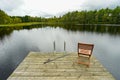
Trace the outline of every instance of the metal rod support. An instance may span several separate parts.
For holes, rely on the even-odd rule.
[[[54,52],[56,50],[55,41],[53,42]]]
[[[64,40],[64,51],[66,51],[66,42]]]

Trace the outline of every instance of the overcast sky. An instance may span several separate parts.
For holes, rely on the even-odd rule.
[[[4,10],[8,15],[15,16],[19,16],[17,15],[22,16],[26,15],[35,16],[41,16],[45,17],[54,16],[58,16],[66,12],[71,11],[80,10],[78,11],[83,10],[91,10],[104,8],[109,7],[109,8],[113,8],[120,5],[120,0],[0,0],[0,9]]]

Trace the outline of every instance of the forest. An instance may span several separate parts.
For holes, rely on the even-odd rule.
[[[115,7],[117,8],[112,9],[108,8],[96,10],[92,10],[86,11],[88,10],[79,11],[75,11],[69,12],[65,14],[62,16],[57,17],[55,16],[50,18],[38,17],[39,16],[33,17],[28,15],[22,16],[10,16],[7,14],[2,10],[0,10],[0,24],[11,24],[18,23],[33,22],[42,22],[49,23],[53,23],[62,24],[60,23],[67,24],[120,24],[120,6]]]

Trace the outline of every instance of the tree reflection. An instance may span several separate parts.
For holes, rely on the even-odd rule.
[[[102,33],[100,34],[107,33],[113,35],[120,35],[120,27],[118,26],[110,26],[96,25],[81,25],[77,26],[73,25],[64,25],[63,28],[68,30],[75,31],[81,31],[85,32],[83,31],[91,32]]]
[[[43,26],[41,23],[40,25],[36,25],[26,26],[21,26],[17,27],[19,26],[15,27],[11,26],[13,27],[0,27],[0,39],[1,41],[5,38],[3,37],[9,37],[14,30],[18,30],[27,29],[29,30],[35,28],[39,28]]]
[[[60,27],[61,27],[67,30],[74,31],[79,31],[86,32],[84,31],[88,32],[92,32],[101,33],[99,34],[107,33],[113,35],[120,35],[120,26],[111,26],[97,25],[71,25],[57,24],[48,24],[50,25],[46,24],[40,24],[36,25],[26,26],[12,27],[2,27],[4,28],[0,27],[0,40],[4,39],[5,36],[10,36],[11,33],[15,30],[19,30],[26,29],[30,30],[31,29],[36,28],[49,27],[47,26],[51,27],[55,27],[53,28]]]

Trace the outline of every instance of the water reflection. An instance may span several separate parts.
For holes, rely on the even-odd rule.
[[[108,26],[94,25],[86,25],[74,26],[70,25],[72,26],[65,26],[62,28],[68,29],[66,30],[77,31],[81,31],[94,32],[102,34],[103,33],[108,33],[112,35],[120,35],[120,27],[118,26]]]
[[[94,53],[93,53],[103,64],[116,78],[118,80],[120,79],[119,76],[120,76],[119,71],[120,64],[117,63],[117,61],[119,61],[120,54],[119,53],[120,41],[119,43],[120,37],[120,28],[118,27],[111,27],[105,26],[107,27],[97,26],[71,26],[73,25],[68,26],[64,25],[60,27],[62,28],[55,26],[37,25],[36,26],[32,25],[33,26],[19,27],[15,28],[13,27],[8,29],[6,28],[0,28],[0,34],[2,41],[0,41],[0,78],[2,79],[6,79],[30,51],[50,52],[53,52],[54,47],[53,45],[53,41],[57,42],[56,43],[56,51],[59,52],[63,52],[64,50],[64,41],[66,41],[66,51],[69,52],[76,52],[77,50],[77,43],[79,42],[83,42],[94,43],[95,45]]]
[[[73,25],[51,25],[50,26],[55,28],[59,26],[65,29],[72,31],[83,31],[84,32],[85,31],[90,32],[94,32],[102,34],[105,33],[109,33],[111,35],[116,35],[114,36],[119,35],[120,35],[120,26],[105,26],[101,25],[103,26],[99,25],[81,25],[77,26]],[[12,30],[17,30],[28,29],[29,30],[35,28],[40,28],[45,27],[50,25],[45,24],[40,24],[38,25],[25,26],[13,27],[7,27],[9,28],[5,27],[5,28],[0,27],[0,37],[1,41],[5,36],[9,35],[8,36],[14,31]]]
[[[35,28],[40,28],[46,26],[42,24],[40,24],[38,25],[25,26],[13,27],[14,26],[10,27],[0,27],[0,38],[1,40],[5,38],[3,37],[10,36],[11,33],[15,30],[19,30],[28,29],[29,30]]]

